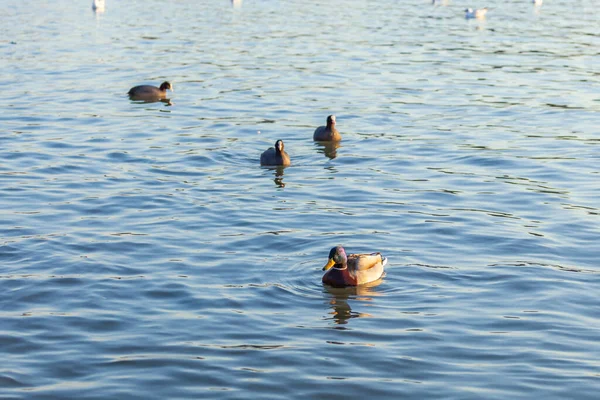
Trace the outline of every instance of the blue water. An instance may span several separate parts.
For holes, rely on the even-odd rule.
[[[501,399],[596,399],[600,390],[600,247],[600,51],[600,18],[595,0],[548,0],[537,9],[527,0],[453,1],[434,6],[428,0],[302,1],[245,0],[235,7],[228,1],[106,1],[106,10],[94,13],[89,2],[9,0],[0,6],[0,80],[3,90],[0,119],[0,389],[1,399],[193,399],[388,398]],[[323,287],[320,274],[330,248],[339,243],[350,252],[382,252],[389,260],[386,277],[375,285],[345,289]],[[173,82],[172,104],[130,102],[125,95],[131,86]],[[283,139],[293,165],[283,170],[259,167],[260,152]],[[334,113],[344,140],[337,147],[313,143],[312,132]],[[464,7],[490,7],[486,20],[464,20]]]

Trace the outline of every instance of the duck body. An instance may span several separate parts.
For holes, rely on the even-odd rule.
[[[484,19],[488,10],[486,6],[485,8],[478,9],[474,9],[470,8],[465,9],[465,18],[468,19],[475,19],[473,18],[480,19]]]
[[[338,246],[331,249],[329,255],[329,262],[322,268],[327,272],[323,275],[322,282],[327,285],[338,287],[356,286],[376,281],[382,277],[384,273],[384,268],[387,263],[387,258],[378,253],[364,254],[354,254],[346,255],[345,250],[342,246]]]
[[[150,85],[142,85],[136,86],[130,89],[128,93],[130,99],[151,102],[159,101],[167,98],[167,90],[173,90],[172,84],[166,81],[157,87]]]
[[[269,148],[261,154],[260,161],[261,165],[268,166],[290,166],[291,162],[289,155],[285,152],[284,148],[284,144],[282,140],[277,140],[274,147]]]
[[[335,127],[336,123],[336,119],[334,115],[327,116],[327,125],[318,127],[315,131],[313,135],[313,140],[318,141],[339,141],[342,139],[341,135]]]

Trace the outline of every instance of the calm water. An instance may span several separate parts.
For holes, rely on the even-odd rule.
[[[310,1],[245,0],[238,8],[225,1],[107,1],[105,13],[93,13],[90,2],[7,0],[0,5],[0,77],[3,89],[0,120],[0,399],[179,399],[400,398],[505,399],[509,398],[596,399],[600,390],[600,204],[600,20],[596,0],[549,0],[539,9],[526,0],[453,1],[433,7],[428,0]],[[386,276],[379,285],[343,290],[323,287],[320,280],[329,247],[341,243],[351,252],[380,251],[390,259]],[[135,104],[124,96],[131,85],[172,81],[172,103]],[[281,171],[259,167],[259,153],[283,138],[294,165]],[[312,131],[334,113],[345,140],[335,149],[312,143]],[[486,21],[464,20],[464,7],[491,7]]]

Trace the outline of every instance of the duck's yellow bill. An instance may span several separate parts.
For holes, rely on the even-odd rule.
[[[323,267],[324,272],[325,271],[328,270],[334,266],[335,265],[335,261],[333,259],[329,259],[328,263]]]

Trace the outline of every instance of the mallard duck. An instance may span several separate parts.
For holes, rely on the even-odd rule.
[[[336,123],[336,117],[333,115],[329,115],[327,118],[327,125],[318,127],[315,131],[313,136],[313,140],[318,141],[339,141],[343,138],[335,127]]]
[[[173,86],[168,81],[164,81],[159,88],[151,85],[142,85],[136,86],[130,89],[128,93],[130,99],[135,100],[139,100],[149,102],[154,102],[166,99],[167,94],[167,90],[174,91]]]
[[[288,155],[284,149],[284,144],[282,140],[277,140],[274,146],[268,149],[261,154],[260,161],[261,165],[270,166],[289,166],[291,163],[290,159]]]
[[[325,284],[336,287],[355,286],[375,281],[381,278],[384,273],[384,267],[387,263],[387,258],[382,256],[381,253],[361,254],[351,254],[347,256],[345,250],[342,246],[336,246],[331,249],[329,253],[329,262],[322,268],[326,272],[321,280]]]
[[[486,14],[488,10],[486,6],[485,8],[478,9],[474,9],[470,8],[465,9],[465,18],[470,19],[476,18],[479,19],[484,19]]]

